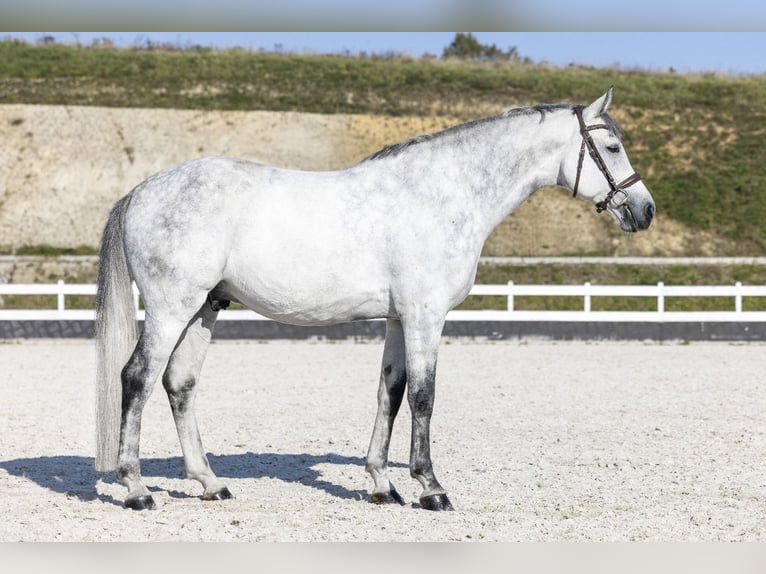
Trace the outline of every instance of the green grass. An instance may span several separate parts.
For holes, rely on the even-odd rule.
[[[57,296],[53,295],[4,295],[1,299],[0,309],[11,310],[56,310],[57,306]],[[65,308],[68,310],[87,310],[94,309],[95,305],[95,297],[86,295],[70,295],[65,297]]]
[[[624,264],[581,264],[577,265],[565,264],[505,265],[487,263],[479,265],[476,284],[493,284],[511,281],[520,284],[582,284],[586,282],[604,285],[654,285],[661,281],[668,285],[732,285],[739,280],[745,285],[766,285],[766,266],[760,265],[646,265]]]
[[[687,75],[578,67],[557,68],[520,62],[484,63],[402,58],[325,56],[261,53],[242,50],[180,50],[92,48],[59,45],[35,46],[13,41],[0,41],[0,103],[13,103],[236,110],[289,110],[320,113],[361,113],[400,116],[445,115],[468,119],[520,104],[566,101],[590,102],[611,85],[615,85],[614,109],[619,111],[625,140],[634,167],[643,174],[662,214],[697,229],[711,230],[740,243],[743,253],[762,254],[766,248],[766,170],[763,166],[766,137],[766,77],[729,77],[710,74]]]
[[[14,250],[7,247],[0,247],[0,254],[10,254],[22,256],[28,255],[35,256],[43,256],[50,257],[74,255],[72,256],[89,255],[98,255],[98,250],[96,247],[84,245],[76,247],[64,247],[54,246],[47,244],[37,244],[33,245],[26,245],[20,246]]]

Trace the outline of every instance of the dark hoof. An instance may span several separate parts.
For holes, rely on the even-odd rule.
[[[151,495],[143,495],[138,497],[127,499],[125,501],[125,507],[134,510],[152,510],[156,508],[156,505]]]
[[[434,495],[425,496],[420,498],[420,503],[424,509],[434,511],[453,511],[454,509],[446,494],[436,494]]]
[[[203,495],[203,500],[209,501],[234,499],[232,494],[226,486],[220,490],[216,492],[208,494]]]
[[[380,505],[397,503],[400,505],[404,505],[405,501],[393,486],[389,492],[381,493],[373,493],[371,498],[373,503]]]

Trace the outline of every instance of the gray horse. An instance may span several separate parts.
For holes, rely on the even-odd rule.
[[[403,502],[387,475],[388,452],[393,423],[406,391],[412,418],[410,472],[422,485],[421,506],[435,511],[453,508],[432,469],[429,429],[433,409],[437,352],[446,314],[466,297],[474,281],[482,246],[493,229],[541,186],[560,185],[614,217],[626,232],[648,228],[656,207],[640,176],[633,171],[614,122],[606,112],[612,98],[612,89],[590,105],[550,104],[518,109],[392,145],[344,170],[329,172],[294,171],[223,157],[197,159],[152,175],[115,204],[107,222],[101,246],[97,302],[97,471],[113,471],[128,490],[125,506],[135,509],[154,508],[154,502],[140,475],[139,440],[143,408],[160,374],[172,408],[188,476],[202,483],[205,500],[231,498],[231,492],[209,467],[193,411],[196,386],[218,312],[234,300],[276,321],[297,325],[323,325],[377,318],[387,319],[377,413],[365,467],[375,481],[371,499],[377,503]],[[138,342],[131,292],[131,277],[145,300],[146,318]],[[611,174],[624,176],[618,183]]]

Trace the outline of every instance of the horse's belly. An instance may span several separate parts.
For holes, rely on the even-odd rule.
[[[350,290],[335,288],[329,289],[319,286],[315,289],[299,289],[282,285],[268,285],[257,281],[247,287],[237,288],[230,285],[222,285],[223,293],[261,315],[280,322],[296,325],[327,325],[389,316],[390,310],[388,290],[383,288]]]
[[[236,300],[262,315],[285,323],[301,325],[321,325],[388,316],[390,304],[390,279],[380,245],[370,232],[357,238],[338,221],[337,215],[308,218],[303,211],[291,218],[266,208],[272,217],[259,217],[241,230],[235,244],[249,248],[240,248],[230,254],[223,275],[223,281]]]

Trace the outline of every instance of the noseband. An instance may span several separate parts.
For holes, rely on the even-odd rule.
[[[611,129],[607,124],[595,124],[588,127],[585,123],[582,114],[584,106],[576,106],[574,110],[579,122],[582,141],[579,157],[576,178],[573,193],[573,197],[577,197],[578,189],[584,158],[586,148],[595,163],[606,179],[610,186],[610,190],[605,198],[601,201],[595,204],[597,212],[600,213],[605,210],[615,194],[619,191],[625,193],[624,189],[636,183],[642,179],[639,173],[635,172],[620,182],[616,183],[597,148],[589,132],[598,129]]]

